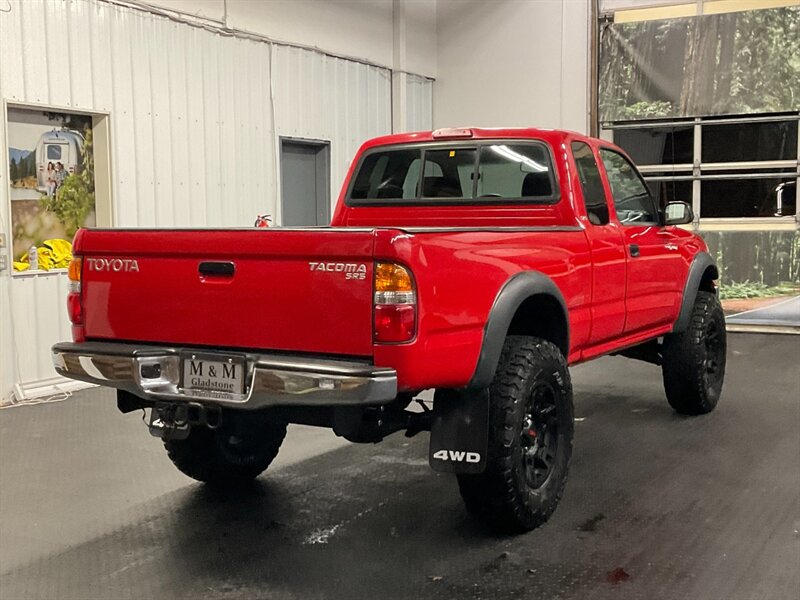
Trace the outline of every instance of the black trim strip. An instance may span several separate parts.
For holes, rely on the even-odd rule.
[[[681,310],[672,330],[673,333],[680,333],[684,331],[688,328],[694,303],[696,299],[703,276],[707,269],[711,269],[712,277],[716,280],[719,276],[719,271],[712,257],[706,251],[701,251],[696,254],[691,263],[684,288],[682,298]]]
[[[557,345],[566,359],[569,354],[570,343],[569,314],[566,302],[559,288],[547,275],[534,270],[517,273],[507,280],[497,295],[486,321],[480,355],[468,388],[479,389],[489,386],[494,376],[509,327],[518,308],[530,297],[540,295],[548,296],[558,302],[564,319],[559,323],[563,337]]]

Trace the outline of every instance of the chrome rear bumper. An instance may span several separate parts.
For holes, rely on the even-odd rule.
[[[394,369],[373,366],[367,363],[256,353],[233,353],[244,358],[247,372],[243,394],[214,391],[199,391],[182,388],[180,382],[181,356],[197,349],[96,342],[75,343],[63,342],[52,346],[52,357],[55,369],[62,376],[127,391],[144,399],[200,402],[247,410],[276,406],[350,406],[387,404],[397,396],[397,378]],[[158,373],[159,377],[143,377],[142,366],[147,373]],[[201,354],[213,357],[216,352],[203,349]],[[224,358],[231,353],[217,353]]]

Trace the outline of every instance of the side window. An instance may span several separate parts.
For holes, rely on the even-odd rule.
[[[592,151],[588,145],[582,142],[573,142],[572,149],[583,193],[584,200],[588,217],[591,223],[595,225],[605,225],[609,223],[609,211],[601,175]]]
[[[624,225],[646,223],[658,223],[658,218],[654,202],[644,183],[630,162],[620,154],[609,149],[601,148],[600,155],[606,170],[614,201],[616,212],[620,222]]]

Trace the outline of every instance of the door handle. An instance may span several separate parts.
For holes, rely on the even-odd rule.
[[[205,262],[200,262],[198,269],[201,276],[232,277],[235,272],[235,266],[233,262],[209,261]]]
[[[638,245],[636,244],[630,244],[629,247],[631,257],[639,257],[640,253],[640,249]]]

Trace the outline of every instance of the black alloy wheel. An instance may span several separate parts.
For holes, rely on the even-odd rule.
[[[531,406],[523,424],[520,443],[523,454],[522,466],[524,466],[528,486],[534,490],[542,487],[550,476],[557,456],[558,444],[558,414],[556,408],[557,396],[550,382],[540,381],[535,384],[531,394]]]

